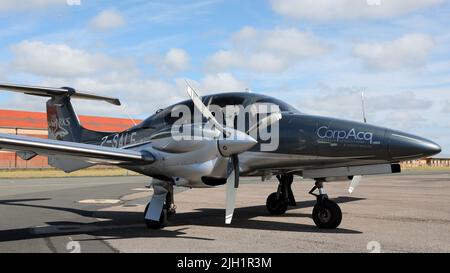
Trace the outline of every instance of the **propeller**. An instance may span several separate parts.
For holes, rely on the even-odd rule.
[[[216,119],[207,106],[205,106],[200,97],[190,85],[188,81],[186,81],[187,85],[187,92],[196,107],[208,121],[212,123],[218,131],[219,130],[225,138],[218,141],[219,150],[222,156],[230,158],[227,173],[228,174],[226,186],[226,199],[225,222],[227,224],[231,224],[234,213],[237,191],[239,187],[240,172],[239,163],[239,157],[238,155],[252,148],[257,142],[255,139],[243,132],[229,128],[224,128]]]
[[[229,171],[228,172],[228,177],[226,185],[226,192],[227,190],[226,199],[226,209],[225,224],[231,224],[234,213],[237,191],[239,187],[240,172],[239,167],[239,159],[238,155],[233,155],[230,160],[230,163],[228,167]]]

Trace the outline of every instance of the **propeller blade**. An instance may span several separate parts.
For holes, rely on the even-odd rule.
[[[236,171],[234,172],[235,178],[235,188],[237,189],[239,188],[240,176],[239,162],[239,158],[238,155],[233,155],[232,159],[233,169]]]
[[[231,171],[227,180],[227,186],[226,184],[227,189],[226,200],[226,209],[225,222],[227,225],[231,224],[233,217],[235,208],[235,204],[236,200],[237,190],[239,186],[240,171],[239,168],[239,159],[237,155],[235,155],[231,157],[231,162],[230,167]]]
[[[350,184],[350,186],[348,191],[351,195],[353,193],[361,181],[362,181],[363,177],[364,176],[354,176]]]
[[[218,130],[222,133],[227,136],[229,136],[229,134],[222,125],[216,119],[209,109],[202,101],[200,97],[196,92],[190,85],[188,81],[186,81],[187,87],[187,92],[189,96],[192,100],[195,106],[202,114],[207,120],[208,122],[212,122],[215,127]]]

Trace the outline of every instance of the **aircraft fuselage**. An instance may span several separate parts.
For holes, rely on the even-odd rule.
[[[301,175],[303,170],[367,165],[386,164],[426,157],[439,153],[441,149],[436,143],[420,137],[394,130],[364,123],[325,117],[309,115],[298,112],[290,106],[273,98],[274,104],[279,104],[282,111],[282,118],[278,123],[279,132],[277,136],[275,149],[266,151],[261,147],[274,139],[258,139],[259,143],[250,150],[240,155],[240,168],[243,176],[263,176],[270,173],[293,173]],[[172,142],[172,129],[175,119],[170,116],[173,105],[157,113],[139,125],[122,133],[110,135],[103,139],[99,145],[130,149],[148,147],[149,151],[157,157],[165,159],[153,165],[128,168],[153,177],[176,177],[181,185],[196,187],[211,186],[211,183],[221,184],[221,177],[226,175],[220,165],[226,165],[220,155],[216,139],[212,136],[210,141],[189,140]],[[255,94],[239,93],[232,93],[206,97],[202,100],[225,107],[227,103],[240,102],[246,106],[259,100],[270,101],[270,97]],[[190,101],[179,103],[191,107]],[[205,177],[210,178],[211,182],[205,183]],[[164,174],[158,171],[164,169]]]

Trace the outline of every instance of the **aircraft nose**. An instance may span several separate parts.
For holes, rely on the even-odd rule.
[[[416,159],[425,157],[429,157],[440,153],[442,149],[439,145],[427,139],[412,135],[400,132],[393,131],[390,133],[389,150],[390,156],[395,160],[401,160]]]

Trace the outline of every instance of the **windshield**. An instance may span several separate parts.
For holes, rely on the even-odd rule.
[[[299,112],[296,108],[280,100],[273,98],[268,97],[260,99],[259,99],[252,103],[266,103],[278,105],[281,111],[284,112]]]
[[[299,111],[294,107],[278,99],[258,94],[240,93],[235,93],[231,94],[223,94],[208,96],[202,98],[204,104],[208,106],[216,105],[222,108],[228,105],[242,105],[246,107],[253,104],[271,104],[278,105],[281,111],[284,112],[299,113]],[[189,100],[182,102],[164,109],[160,110],[155,114],[147,119],[138,126],[141,128],[159,128],[165,125],[171,125],[175,122],[180,119],[181,116],[172,116],[173,111],[183,106],[187,106],[191,114],[194,113],[194,108],[193,102]],[[195,109],[196,113],[199,111]]]

